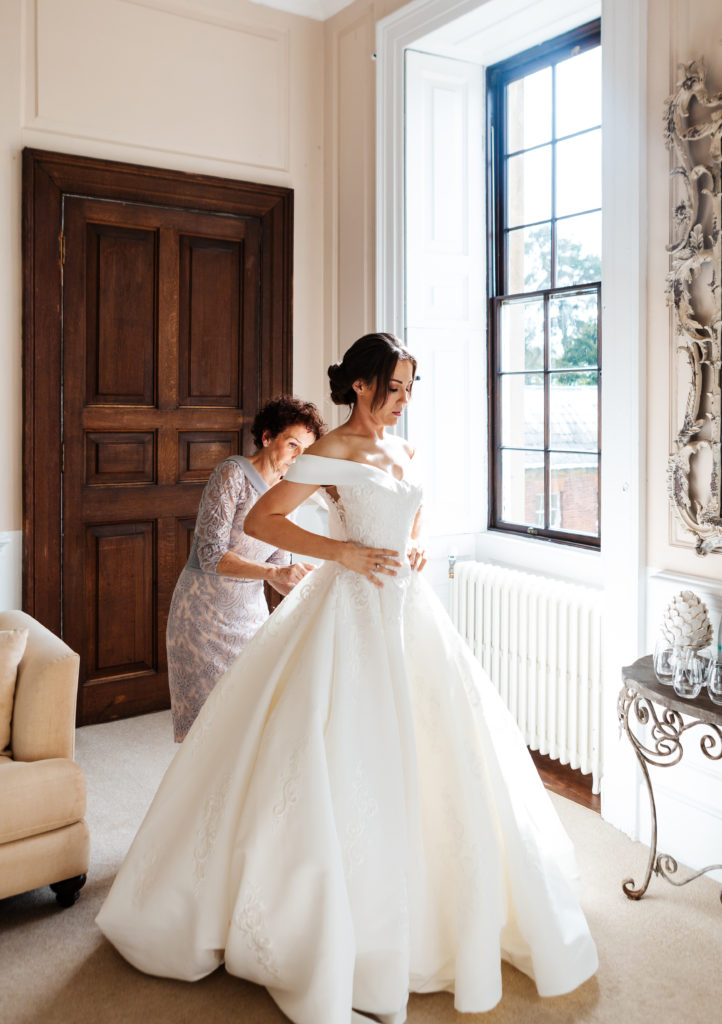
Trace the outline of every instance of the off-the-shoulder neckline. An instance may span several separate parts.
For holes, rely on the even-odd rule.
[[[392,479],[398,483],[402,483],[406,482],[406,474],[399,478],[392,473],[370,463],[350,459],[322,456],[307,452],[302,454],[297,458],[302,459],[312,458],[335,462],[347,463],[370,469]]]

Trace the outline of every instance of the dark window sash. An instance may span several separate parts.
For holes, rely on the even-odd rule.
[[[552,124],[552,147],[550,288],[511,294],[506,292],[506,242],[510,229],[506,224],[506,165],[511,153],[506,153],[506,85],[600,44],[600,24],[597,20],[498,64],[487,70],[487,154],[488,282],[489,456],[490,475],[489,528],[512,534],[528,535],[585,548],[600,548],[601,537],[551,528],[550,456],[563,450],[550,447],[550,388],[554,373],[584,371],[597,372],[597,450],[573,454],[588,454],[597,459],[598,517],[601,510],[601,385],[601,286],[599,281],[582,282],[560,287],[555,287],[557,225],[572,214],[557,218],[555,209],[556,171],[554,164],[557,143],[556,124]],[[544,376],[544,516],[545,528],[505,522],[502,517],[502,450],[501,439],[501,311],[505,302],[536,299],[544,300],[544,364],[542,369],[523,371]],[[554,369],[550,368],[549,301],[553,298],[593,292],[597,294],[597,365]],[[590,127],[564,137],[586,134],[594,128]],[[555,95],[553,91],[552,110],[555,119]],[[593,208],[573,215],[597,211]],[[518,227],[529,228],[535,225],[525,224]],[[529,152],[536,147],[516,152]],[[557,76],[553,75],[553,90]]]

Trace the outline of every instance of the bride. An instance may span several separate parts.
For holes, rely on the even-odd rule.
[[[218,683],[171,765],[96,921],[125,958],[144,972],[187,980],[201,979],[224,962],[230,973],[263,985],[294,1024],[343,1024],[372,1020],[403,1024],[409,992],[452,991],[459,1012],[489,1011],[500,999],[502,958],[532,977],[541,996],[561,995],[581,984],[597,970],[597,952],[572,887],[575,877],[574,853],[508,711],[419,572],[425,562],[418,544],[421,491],[414,478],[413,448],[390,433],[411,397],[417,363],[392,334],[373,334],[359,339],[329,371],[332,401],[352,406],[347,422],[318,441],[255,506],[244,525],[248,534],[285,549],[324,560],[283,602]],[[286,517],[318,487],[329,509],[329,538],[307,532]]]

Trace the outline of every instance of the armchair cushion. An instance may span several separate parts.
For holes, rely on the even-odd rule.
[[[82,820],[86,804],[86,789],[84,776],[78,765],[69,759],[56,758],[32,762],[20,762],[0,759],[0,791],[2,795],[2,812],[0,816],[0,844],[51,831]]]
[[[89,832],[83,817],[86,804],[86,788],[82,770],[73,762],[79,658],[62,640],[33,617],[19,610],[4,610],[0,612],[0,633],[21,634],[28,639],[15,671],[10,672],[14,692],[8,699],[9,683],[3,690],[5,714],[3,721],[9,728],[9,748],[0,744],[0,900],[50,883],[61,906],[71,906],[84,882],[89,862]]]
[[[23,656],[26,646],[28,634],[28,628],[0,630],[0,751],[5,751],[9,746],[10,742],[12,717],[18,666]]]
[[[77,694],[79,657],[58,637],[29,615],[20,611],[2,611],[0,615],[0,630],[28,629],[27,647],[18,667],[12,716],[10,744],[14,760],[31,761],[59,757],[72,759],[74,750],[75,712]]]

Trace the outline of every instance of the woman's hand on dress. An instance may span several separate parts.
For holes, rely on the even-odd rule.
[[[401,568],[401,563],[398,559],[398,552],[394,550],[368,547],[349,541],[342,544],[341,552],[337,560],[341,565],[364,576],[380,588],[384,584],[378,576],[385,575],[396,576],[396,568]]]
[[[412,571],[420,572],[425,567],[427,560],[425,548],[416,542],[412,542],[407,551],[407,555]]]
[[[292,590],[294,586],[302,580],[310,571],[314,569],[314,565],[307,563],[297,562],[290,565],[284,566],[279,566],[270,581],[277,591],[285,596]]]

